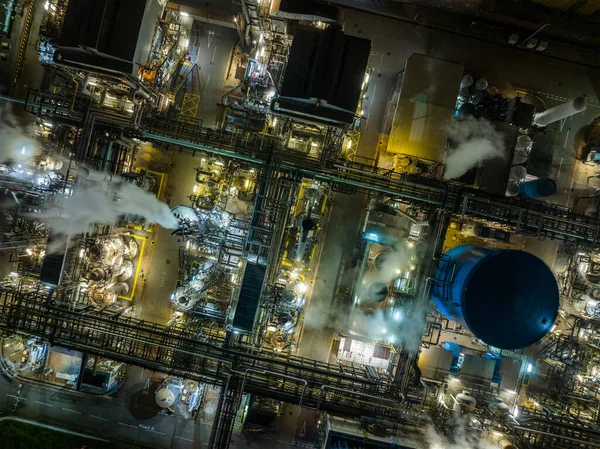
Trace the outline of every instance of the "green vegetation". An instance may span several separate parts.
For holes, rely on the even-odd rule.
[[[86,438],[59,432],[36,426],[14,421],[0,421],[0,448],[21,449],[81,449],[84,445],[86,449],[137,449],[137,446],[120,443],[109,443]]]

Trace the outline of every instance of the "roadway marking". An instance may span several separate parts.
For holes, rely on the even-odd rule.
[[[54,405],[38,401],[34,401],[35,403],[46,406],[53,407],[54,407]]]
[[[17,399],[23,400],[27,400],[28,399],[17,395],[8,394],[7,392],[6,396],[11,397]]]
[[[163,432],[157,431],[150,429],[144,429],[147,430],[151,432],[163,435],[167,435]]]
[[[180,439],[185,441],[194,442],[194,440],[192,439],[187,438],[183,437],[175,436],[176,439]]]
[[[78,414],[82,414],[82,412],[66,408],[63,408],[61,409],[69,412]]]
[[[128,424],[120,422],[118,424],[128,427],[132,428],[136,428],[136,429],[139,427]]]
[[[94,415],[88,415],[92,418],[98,419],[101,420],[108,421],[108,419],[106,418],[101,417]]]

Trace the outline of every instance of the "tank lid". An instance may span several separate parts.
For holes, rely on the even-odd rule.
[[[551,270],[542,260],[527,252],[514,250],[505,250],[490,254],[473,267],[463,287],[463,300],[462,304],[465,321],[476,336],[488,344],[503,349],[517,349],[526,347],[540,340],[551,328],[558,314],[559,302],[559,293],[556,280]]]

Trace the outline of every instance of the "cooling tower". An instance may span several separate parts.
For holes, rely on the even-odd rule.
[[[559,293],[556,280],[551,270],[542,260],[527,252],[515,250],[501,250],[468,244],[455,247],[446,253],[439,265],[432,293],[433,300],[442,314],[468,329],[477,337],[489,345],[503,349],[517,349],[526,347],[540,340],[551,328],[558,314],[559,302]]]

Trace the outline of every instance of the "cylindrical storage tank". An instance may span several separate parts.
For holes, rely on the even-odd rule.
[[[525,178],[527,175],[527,171],[525,167],[521,165],[516,165],[510,168],[509,181],[518,181]]]
[[[501,250],[468,244],[458,246],[448,251],[439,263],[435,282],[432,291],[432,298],[438,308],[443,315],[470,330],[477,338],[494,347],[504,349],[518,349],[526,347],[538,341],[549,332],[558,314],[559,302],[559,293],[557,283],[553,273],[543,261],[529,253],[517,250]]]
[[[517,138],[516,150],[523,150],[528,148],[532,143],[532,139],[527,135],[522,135]]]
[[[536,126],[544,126],[571,116],[585,110],[586,108],[586,102],[584,97],[577,97],[572,100],[535,115],[533,121]]]
[[[507,186],[506,192],[505,195],[509,197],[513,197],[518,195],[520,190],[519,184],[515,182],[509,182]]]
[[[456,400],[453,407],[453,411],[463,413],[470,413],[474,411],[476,407],[476,402],[475,398],[471,395],[469,391],[463,389],[463,392],[456,395]]]
[[[519,196],[523,198],[538,198],[547,197],[552,195],[556,193],[557,187],[555,181],[549,178],[540,178],[535,180],[531,181],[524,182],[519,185]]]

